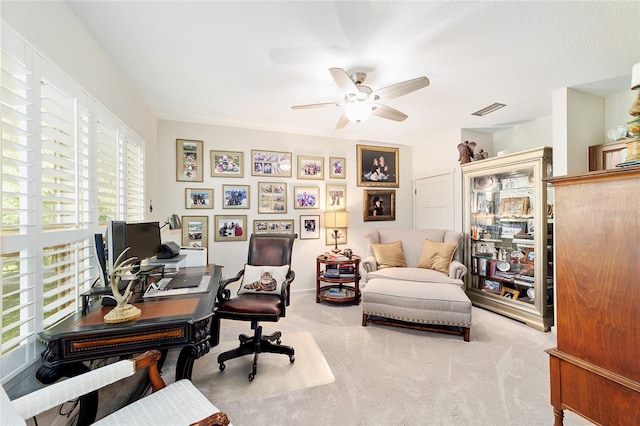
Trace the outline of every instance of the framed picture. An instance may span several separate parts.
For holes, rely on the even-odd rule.
[[[500,200],[499,209],[499,216],[522,216],[527,214],[529,207],[529,197],[513,197],[509,198],[505,198]]]
[[[247,215],[215,215],[215,228],[214,239],[216,242],[237,241],[247,241],[247,233],[246,229],[247,219]]]
[[[286,219],[282,220],[253,220],[253,233],[281,233],[292,234],[294,231],[294,219]]]
[[[496,293],[500,292],[500,282],[493,280],[485,279],[484,282],[484,289],[492,292],[496,292]]]
[[[337,210],[346,210],[346,185],[326,185],[326,211]]]
[[[250,209],[250,185],[225,185],[222,186],[223,198],[223,209]]]
[[[390,187],[399,188],[399,148],[392,148],[373,146],[357,145],[357,172],[358,176],[357,183],[358,186],[367,186]]]
[[[506,298],[514,300],[518,299],[519,295],[519,291],[511,288],[503,287],[500,292],[500,296]]]
[[[346,159],[342,157],[329,157],[329,177],[337,179],[346,179]]]
[[[185,205],[186,209],[213,209],[213,189],[207,189],[185,188]]]
[[[300,239],[320,239],[320,215],[300,215]]]
[[[335,244],[334,233],[334,229],[325,229],[326,239],[326,246],[334,246]],[[338,228],[338,238],[337,244],[347,244],[347,228]]]
[[[207,248],[208,246],[208,216],[182,216],[182,246],[188,247]]]
[[[534,264],[535,262],[535,253],[534,248],[526,248],[523,259],[520,261],[523,263],[530,264]]]
[[[287,184],[279,182],[258,182],[258,213],[287,213]]]
[[[294,209],[319,209],[319,202],[320,204],[319,195],[320,191],[319,187],[294,187]]]
[[[299,156],[297,157],[298,161],[298,171],[297,175],[298,179],[311,179],[324,180],[324,157]]]
[[[391,221],[395,220],[395,191],[391,190],[364,190],[363,203],[363,221]]]
[[[210,150],[211,174],[212,177],[221,177],[240,178],[244,177],[244,167],[243,152],[219,151]]]
[[[291,152],[262,151],[263,150],[252,150],[251,155],[252,159],[251,164],[252,169],[251,172],[253,176],[292,177],[292,156]]]
[[[196,140],[176,139],[176,181],[195,182],[203,182],[203,141]]]

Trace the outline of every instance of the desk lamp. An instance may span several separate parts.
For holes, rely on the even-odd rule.
[[[334,253],[339,253],[341,249],[338,249],[338,236],[339,228],[348,228],[348,211],[328,211],[324,213],[325,227],[328,228],[333,228],[335,245],[334,249],[330,250]]]
[[[181,229],[182,227],[181,221],[180,217],[176,214],[173,214],[167,218],[161,227],[161,229],[168,225],[170,230]]]

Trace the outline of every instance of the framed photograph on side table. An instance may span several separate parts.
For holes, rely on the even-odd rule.
[[[299,155],[297,158],[298,171],[297,174],[298,179],[309,179],[324,180],[324,158],[322,157],[305,156]]]
[[[320,239],[320,215],[300,215],[300,239]]]
[[[240,178],[244,177],[244,167],[243,152],[220,151],[210,150],[211,174],[212,177],[219,177]]]
[[[247,240],[247,232],[246,228],[247,224],[247,215],[215,215],[215,220],[214,241],[218,242],[235,241],[243,241]]]
[[[186,209],[213,209],[213,189],[207,189],[185,188],[185,205]]]
[[[279,182],[258,182],[258,213],[287,213],[287,184]]]
[[[320,200],[319,197],[320,190],[319,187],[294,187],[294,209],[319,209]]]
[[[329,157],[329,178],[334,179],[346,179],[346,159],[342,157]]]
[[[399,148],[393,148],[374,146],[357,145],[357,186],[390,187],[399,188]]]
[[[258,150],[251,150],[251,174],[254,176],[290,177],[292,176],[292,152],[282,152]]]
[[[195,182],[203,182],[203,141],[196,140],[176,139],[176,181]]]
[[[395,190],[364,190],[363,203],[363,221],[391,221],[395,220]]]
[[[208,246],[208,216],[182,216],[182,246],[188,247],[207,248]]]
[[[326,184],[326,211],[337,210],[346,210],[346,185],[332,185]]]
[[[223,209],[250,209],[250,185],[229,185],[225,184],[222,185],[223,199]]]

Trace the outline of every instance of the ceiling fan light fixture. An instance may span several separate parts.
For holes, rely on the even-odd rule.
[[[498,103],[494,103],[473,113],[471,115],[479,116],[483,116],[493,112],[506,106],[506,104]]]
[[[368,104],[363,102],[355,101],[347,104],[345,108],[345,114],[348,119],[353,122],[361,122],[367,120],[371,116],[372,112],[372,106]]]

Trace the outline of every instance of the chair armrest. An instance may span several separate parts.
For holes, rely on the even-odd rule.
[[[230,421],[225,413],[220,411],[211,415],[204,419],[194,423],[188,426],[226,426],[230,424]]]
[[[369,256],[365,258],[364,259],[361,264],[363,270],[362,281],[366,284],[368,280],[368,274],[377,270],[377,262],[375,257],[373,256]]]
[[[104,366],[50,385],[11,401],[13,405],[23,419],[28,419],[70,400],[97,390],[122,379],[133,375],[138,369],[148,368],[153,391],[163,388],[165,384],[157,369],[157,362],[160,358],[160,351],[152,350],[130,360],[125,360]]]
[[[224,302],[230,299],[231,295],[230,289],[225,288],[230,284],[239,281],[243,277],[244,273],[244,269],[239,271],[236,276],[221,281],[218,288],[217,297],[218,303]]]
[[[449,277],[452,278],[457,279],[461,279],[466,275],[467,271],[467,267],[459,261],[454,260],[450,263],[449,272]]]

